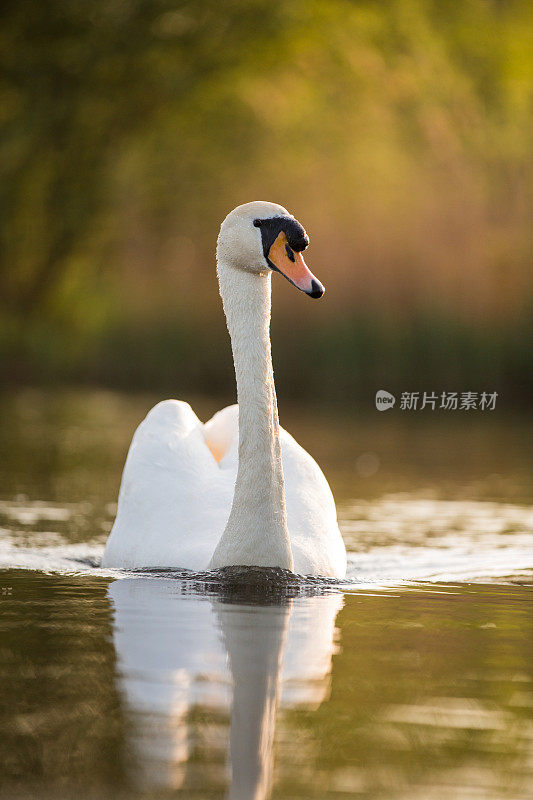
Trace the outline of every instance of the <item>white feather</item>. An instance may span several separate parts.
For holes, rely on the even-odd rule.
[[[236,209],[224,220],[219,237],[217,254],[219,283],[232,344],[236,373],[239,405],[225,408],[203,426],[187,403],[170,399],[155,406],[135,432],[123,473],[116,520],[106,546],[103,565],[124,568],[169,567],[199,570],[230,565],[278,566],[301,574],[345,577],[346,553],[337,522],[334,500],[327,481],[313,458],[279,425],[270,351],[270,274],[262,253],[260,233],[252,224],[255,216],[289,215],[282,207],[265,203],[251,203]]]

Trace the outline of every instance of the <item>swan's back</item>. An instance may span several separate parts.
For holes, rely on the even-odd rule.
[[[230,509],[235,477],[220,469],[204,439],[204,427],[187,402],[168,399],[155,406],[139,426],[134,435],[124,469],[119,495],[117,516],[106,547],[102,565],[118,566],[126,569],[160,567],[204,569],[224,529]]]
[[[131,569],[164,567],[205,570],[222,535],[230,512],[238,466],[238,405],[223,408],[204,425],[186,402],[168,399],[155,406],[139,426],[134,435],[123,472],[116,519],[105,550],[103,565]],[[327,481],[316,461],[281,427],[280,432],[287,512],[287,520],[296,573],[307,575],[344,576],[346,568],[346,554],[337,523],[335,503]]]

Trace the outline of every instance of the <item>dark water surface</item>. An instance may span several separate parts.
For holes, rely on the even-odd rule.
[[[281,421],[322,464],[336,494],[342,530],[348,545],[350,586],[299,584],[262,591],[166,574],[129,575],[96,567],[111,523],[123,461],[132,431],[153,400],[102,393],[43,394],[27,391],[0,402],[0,671],[1,675],[0,798],[76,798],[307,798],[512,799],[533,798],[533,458],[531,427],[522,421],[448,419],[375,415],[361,420],[288,408]],[[195,403],[204,419],[215,409]]]

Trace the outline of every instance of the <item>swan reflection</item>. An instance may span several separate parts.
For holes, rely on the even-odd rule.
[[[261,800],[268,797],[273,771],[273,744],[277,709],[297,706],[316,707],[328,696],[332,655],[335,651],[335,619],[342,604],[342,594],[332,594],[290,599],[282,596],[267,604],[247,603],[227,592],[211,597],[188,593],[186,585],[174,579],[136,578],[114,581],[108,591],[114,610],[113,636],[117,659],[118,687],[127,713],[132,717],[127,744],[132,779],[145,789],[176,789],[197,786],[217,788],[230,782],[229,797],[233,800]],[[226,718],[230,713],[230,731],[228,744]],[[210,750],[208,758],[197,756],[200,751]]]

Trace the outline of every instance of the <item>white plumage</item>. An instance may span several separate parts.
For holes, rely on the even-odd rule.
[[[196,570],[233,565],[273,566],[293,570],[299,574],[344,577],[346,569],[346,553],[337,522],[334,500],[327,481],[314,459],[279,425],[273,377],[269,337],[271,273],[265,260],[257,217],[294,220],[283,207],[268,203],[249,203],[234,210],[222,224],[217,253],[219,285],[232,343],[239,404],[222,410],[203,426],[187,403],[171,399],[155,405],[135,433],[125,465],[119,497],[117,516],[106,547],[102,565],[130,569],[156,567],[186,568]],[[308,287],[319,285],[300,258],[300,273],[292,281],[310,295]]]
[[[170,567],[206,570],[229,517],[238,467],[238,405],[233,405],[221,410],[204,426],[189,405],[183,401],[165,400],[154,407],[135,433],[123,473],[117,517],[106,547],[104,565],[131,569],[147,567]],[[280,428],[288,526],[295,572],[306,575],[327,575],[338,576],[346,562],[344,547],[337,525],[335,503],[327,481],[317,463],[285,430]],[[210,447],[222,457],[218,464]]]

